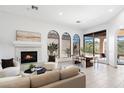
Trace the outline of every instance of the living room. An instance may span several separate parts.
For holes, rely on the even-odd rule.
[[[60,5],[6,5],[2,6],[1,4],[0,9],[0,27],[1,31],[0,38],[0,83],[0,87],[4,87],[8,88],[12,87],[33,88],[39,87],[48,88],[106,88],[112,88],[116,87],[123,88],[123,73],[124,65],[118,65],[118,55],[124,57],[118,54],[118,46],[117,37],[121,34],[116,34],[120,31],[123,30],[124,26],[124,6],[122,5]],[[103,77],[107,77],[100,81],[99,79]],[[115,82],[113,83],[111,79],[112,77]],[[122,45],[122,51],[123,49],[123,43]],[[97,80],[97,82],[93,82]],[[117,77],[115,75],[116,73]]]

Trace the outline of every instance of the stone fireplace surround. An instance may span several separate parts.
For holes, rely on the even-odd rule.
[[[17,41],[13,42],[13,43],[15,47],[15,59],[20,62],[21,66],[21,70],[23,70],[27,68],[27,66],[29,66],[31,64],[36,64],[42,61],[42,56],[41,43],[39,42],[26,42],[20,41]],[[27,63],[21,64],[21,52],[24,51],[37,51],[37,62],[31,63]]]
[[[37,51],[22,51],[21,54],[21,62],[22,64],[27,63],[33,62],[37,62]]]
[[[27,48],[23,47],[24,48],[20,47],[16,47],[15,51],[16,59],[20,62],[21,62],[20,58],[21,60],[21,52],[24,51],[37,51],[37,59],[39,63],[41,60],[41,48],[36,48],[32,47],[34,48],[28,47],[29,48],[25,47]]]

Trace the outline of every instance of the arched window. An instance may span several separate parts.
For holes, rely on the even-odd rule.
[[[75,34],[73,37],[73,55],[75,56],[79,56],[80,54],[80,38],[78,34]]]
[[[48,35],[48,55],[49,57],[48,61],[50,62],[51,61],[55,61],[55,57],[60,55],[59,49],[60,51],[60,47],[59,44],[60,46],[59,42],[60,44],[59,39],[59,34],[54,30],[53,30],[49,32]]]
[[[70,37],[69,33],[65,32],[62,36],[62,47],[61,45],[62,49],[62,57],[71,57],[71,35]]]

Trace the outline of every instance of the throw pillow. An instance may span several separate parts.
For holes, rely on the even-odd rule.
[[[2,63],[1,64],[3,69],[9,67],[14,67],[13,58],[9,59],[1,59]]]

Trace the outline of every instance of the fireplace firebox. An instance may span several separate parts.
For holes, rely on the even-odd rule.
[[[21,62],[22,64],[25,63],[37,62],[37,51],[22,51],[21,54]]]

